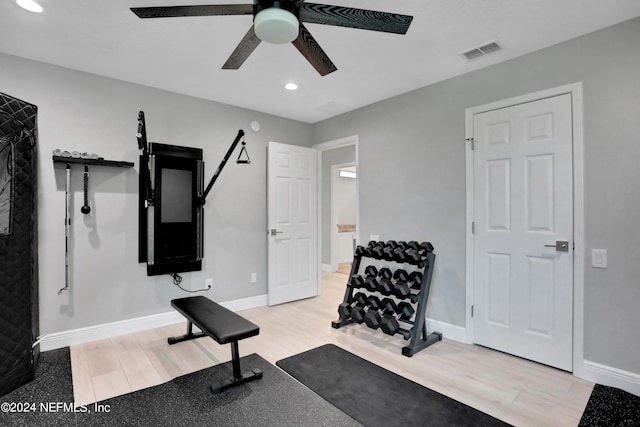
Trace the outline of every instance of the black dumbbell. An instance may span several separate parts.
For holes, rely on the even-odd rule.
[[[386,296],[388,296],[392,294],[394,289],[394,285],[390,279],[382,278],[379,282],[377,287],[377,291],[382,294]]]
[[[357,305],[352,308],[350,312],[350,316],[355,322],[360,324],[364,322],[365,312],[364,307]]]
[[[357,247],[356,245],[355,254],[357,256],[361,256],[365,255],[365,249],[363,246],[359,245]]]
[[[341,319],[345,319],[349,317],[350,316],[351,308],[352,310],[351,304],[347,303],[340,303],[338,307],[338,312]]]
[[[375,277],[378,275],[378,271],[376,267],[371,265],[370,265],[365,268],[365,276],[370,277]]]
[[[379,285],[379,282],[376,277],[370,276],[366,278],[365,283],[365,287],[368,291],[373,292],[377,290]]]
[[[341,319],[345,319],[349,317],[351,312],[354,307],[359,306],[364,308],[367,304],[367,297],[363,292],[359,292],[354,295],[351,303],[344,302],[340,304],[338,308],[338,312],[341,318]]]
[[[414,249],[408,249],[405,253],[405,262],[407,262],[411,264],[417,264],[422,260],[422,256],[418,250]]]
[[[383,245],[379,245],[374,247],[371,249],[371,256],[376,259],[384,259],[384,247]]]
[[[411,290],[407,282],[398,280],[395,284],[393,290],[393,294],[399,299],[405,299],[411,296]]]
[[[411,304],[410,304],[406,302],[402,302],[397,305],[395,310],[396,312],[402,320],[409,320],[413,316],[415,312]]]
[[[381,278],[387,279],[391,279],[393,276],[393,275],[390,269],[386,267],[382,267],[377,275]]]
[[[369,296],[368,296],[366,300],[366,304],[369,308],[371,310],[377,310],[379,309],[381,304],[380,300],[377,296],[371,295]]]
[[[407,258],[406,249],[401,247],[397,247],[393,252],[393,260],[397,262],[402,263],[407,262]]]
[[[380,310],[382,314],[394,314],[396,311],[396,305],[395,301],[389,298],[385,298],[381,300],[380,305]]]
[[[352,275],[349,281],[349,284],[354,288],[361,288],[365,285],[364,279],[362,276],[358,275]]]
[[[411,332],[412,331],[400,328],[399,324],[397,320],[394,316],[388,315],[384,315],[380,321],[379,326],[384,333],[390,335],[394,335],[397,333],[401,334],[406,341],[410,338]]]
[[[378,329],[380,326],[381,318],[380,314],[376,311],[372,310],[369,310],[365,315],[364,319],[364,323],[370,328],[374,329]]]
[[[361,292],[357,292],[353,297],[353,301],[356,305],[363,306],[363,307],[367,305],[367,295]]]
[[[393,279],[405,282],[408,280],[409,276],[405,269],[398,269],[394,271],[393,275]]]
[[[420,244],[416,241],[409,241],[407,244],[407,248],[410,249],[418,250],[420,248]]]
[[[426,252],[433,252],[434,248],[432,244],[429,242],[423,242],[420,244],[420,248]]]
[[[414,289],[420,289],[422,285],[423,278],[423,274],[422,273],[418,271],[413,271],[409,276],[409,280],[411,283],[411,288]]]

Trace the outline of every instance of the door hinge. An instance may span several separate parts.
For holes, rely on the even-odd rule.
[[[472,305],[471,308],[471,316],[473,319],[474,315],[474,305]]]
[[[469,138],[467,138],[466,141],[471,143],[471,148],[473,152],[474,148],[475,142],[473,137]]]
[[[472,234],[475,234],[475,222],[473,221],[472,220],[471,229]]]

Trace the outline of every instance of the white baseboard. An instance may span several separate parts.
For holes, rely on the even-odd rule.
[[[176,311],[169,312],[135,318],[82,328],[43,335],[40,339],[40,351],[46,351],[66,347],[83,343],[112,337],[170,325],[185,322],[185,318]],[[219,303],[223,306],[233,311],[236,311],[265,306],[267,305],[267,295],[259,295],[259,296]]]
[[[449,339],[460,342],[465,343],[466,341],[466,330],[463,326],[458,326],[443,322],[427,318],[426,320],[427,334],[435,331],[442,333],[443,337]]]
[[[321,264],[321,268],[322,272],[333,272],[335,271],[332,266],[331,264]]]
[[[582,378],[586,380],[608,386],[619,388],[635,395],[640,396],[640,375],[635,373],[625,371],[605,365],[585,360],[584,363],[583,374]]]

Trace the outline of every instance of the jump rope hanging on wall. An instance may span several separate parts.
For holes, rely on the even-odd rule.
[[[145,117],[142,110],[138,115],[138,130],[136,135],[140,152],[140,169],[139,182],[140,186],[139,209],[139,263],[147,263],[147,276],[166,274],[171,276],[175,285],[188,292],[207,291],[210,287],[194,291],[185,289],[180,286],[182,279],[178,273],[202,270],[203,246],[203,209],[208,195],[237,146],[242,139],[242,146],[236,164],[251,164],[244,139],[244,132],[241,128],[205,189],[204,187],[204,166],[202,149],[157,143],[147,141]]]

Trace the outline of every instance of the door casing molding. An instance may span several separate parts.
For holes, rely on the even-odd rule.
[[[474,192],[473,173],[473,151],[468,139],[473,138],[473,115],[565,94],[571,94],[572,109],[573,161],[573,235],[574,246],[573,261],[573,374],[578,377],[583,378],[584,374],[584,266],[585,255],[584,238],[584,158],[582,82],[574,83],[470,108],[465,110],[465,137],[467,141],[465,148],[466,186],[466,319],[465,323],[466,337],[466,343],[474,343],[473,325],[471,314],[473,302],[473,284],[474,272],[473,267],[474,253],[473,249],[474,237],[472,231],[472,223],[474,216],[473,196]]]

